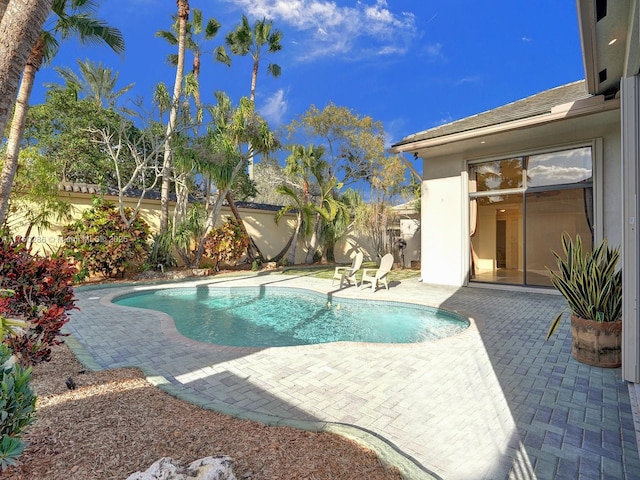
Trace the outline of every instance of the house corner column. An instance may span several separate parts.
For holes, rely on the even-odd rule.
[[[622,344],[622,379],[640,384],[640,321],[638,312],[639,282],[640,237],[638,235],[638,214],[640,207],[638,200],[638,176],[640,168],[640,77],[636,76],[621,79],[621,108],[622,200],[622,256],[623,278],[623,321]]]

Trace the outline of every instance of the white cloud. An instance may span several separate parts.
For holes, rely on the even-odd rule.
[[[305,41],[298,39],[298,59],[309,59],[340,54],[344,55],[359,56],[373,51],[380,55],[399,54],[406,52],[408,43],[418,35],[414,15],[409,12],[394,12],[388,8],[386,0],[359,1],[352,5],[339,5],[336,1],[320,0],[226,0],[247,12],[250,18],[271,18],[277,28],[284,29],[289,27],[309,36]]]
[[[431,61],[438,60],[445,60],[445,56],[442,52],[443,46],[441,43],[437,43],[433,44],[429,44],[424,47],[424,51]]]
[[[469,83],[477,83],[481,81],[481,77],[476,75],[477,76],[470,76],[459,79],[453,83],[454,86],[458,86]]]
[[[282,119],[287,110],[288,103],[285,98],[285,93],[283,89],[279,89],[267,99],[263,105],[259,109],[260,114],[273,126],[277,126],[282,123]]]

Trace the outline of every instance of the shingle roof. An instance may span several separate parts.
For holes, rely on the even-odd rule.
[[[520,100],[504,105],[494,109],[408,136],[392,146],[393,147],[409,144],[414,142],[436,138],[523,119],[551,113],[552,107],[593,96],[586,91],[586,83],[584,79],[542,92]]]

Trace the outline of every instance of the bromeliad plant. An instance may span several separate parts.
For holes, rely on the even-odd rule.
[[[557,273],[548,268],[553,286],[564,296],[568,303],[571,314],[577,317],[601,323],[619,321],[622,317],[622,271],[617,269],[617,264],[620,257],[620,248],[609,248],[605,239],[591,252],[583,252],[583,244],[580,236],[576,235],[575,242],[566,232],[562,236],[562,244],[565,258],[561,257],[557,252],[552,252],[556,259],[558,267]],[[547,334],[547,341],[558,327],[561,319],[565,312],[561,312],[553,319]]]

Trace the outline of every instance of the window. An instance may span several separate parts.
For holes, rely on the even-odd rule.
[[[555,261],[551,251],[561,251],[561,234],[565,231],[572,235],[580,234],[587,249],[591,248],[593,240],[593,211],[592,158],[591,146],[487,162],[469,164],[471,259],[470,279],[474,281],[541,286],[551,286],[546,267],[555,268]]]

